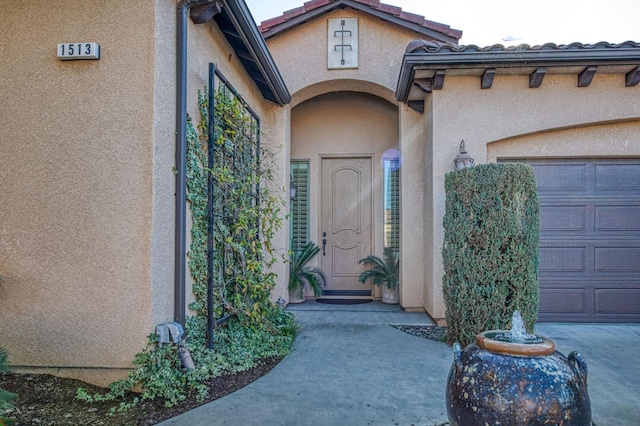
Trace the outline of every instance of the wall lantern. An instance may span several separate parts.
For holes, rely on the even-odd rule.
[[[297,187],[293,181],[293,177],[291,175],[290,178],[290,198],[291,200],[295,200],[297,195]]]
[[[459,170],[472,167],[474,164],[474,160],[467,152],[465,148],[465,143],[463,139],[460,144],[459,150],[459,154],[455,157],[454,162],[454,169]]]

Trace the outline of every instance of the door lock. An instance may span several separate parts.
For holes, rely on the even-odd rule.
[[[327,241],[326,238],[323,238],[322,243],[322,255],[325,256],[326,254],[326,245]],[[326,237],[326,232],[323,232],[323,237]]]

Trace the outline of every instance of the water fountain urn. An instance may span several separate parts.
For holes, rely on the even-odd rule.
[[[511,331],[494,330],[482,332],[476,336],[476,342],[468,345],[463,351],[458,343],[454,344],[454,361],[449,374],[446,393],[447,412],[450,426],[485,425],[514,425],[523,426],[544,425],[591,426],[591,410],[587,387],[587,365],[582,355],[574,350],[566,357],[556,350],[553,342],[542,336],[526,333],[520,313],[514,312]]]

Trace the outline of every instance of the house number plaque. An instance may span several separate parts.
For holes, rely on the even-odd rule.
[[[97,43],[89,42],[77,42],[73,43],[59,43],[57,49],[57,57],[63,60],[79,60],[90,59],[97,60],[100,56],[100,47]]]

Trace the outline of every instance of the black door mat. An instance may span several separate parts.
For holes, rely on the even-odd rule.
[[[327,304],[344,305],[350,305],[363,304],[372,302],[372,299],[330,299],[325,298],[323,299],[316,299],[316,302],[321,303]]]

